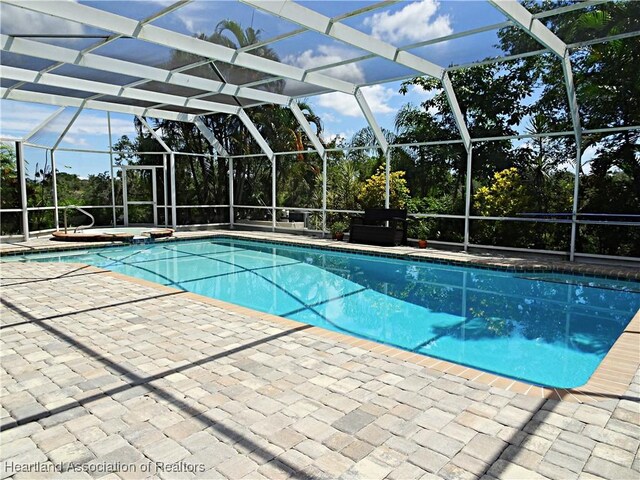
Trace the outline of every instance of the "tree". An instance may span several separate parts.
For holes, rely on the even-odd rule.
[[[480,201],[482,195],[496,186],[495,173],[514,167],[527,201],[517,207],[518,212],[571,212],[576,145],[573,135],[545,137],[545,133],[573,130],[561,62],[554,54],[546,53],[449,72],[462,114],[473,138],[509,136],[525,131],[533,136],[523,144],[516,141],[473,142],[472,187],[478,197],[472,208],[490,211],[489,205]],[[634,126],[640,124],[640,73],[635,65],[640,64],[640,37],[632,36],[605,42],[594,41],[571,50],[571,59],[583,128]],[[591,158],[589,171],[582,172],[580,180],[580,212],[640,212],[640,131],[628,130],[622,132],[584,135],[581,147]],[[407,148],[410,160],[405,167],[408,183],[416,198],[411,199],[410,208],[420,211],[433,211],[442,204],[457,205],[464,192],[466,153],[459,143]],[[640,13],[640,2],[608,2],[540,18],[549,28],[568,44],[635,31]],[[400,92],[419,87],[427,93],[427,99],[419,106],[405,105],[396,117],[396,127],[400,143],[460,139],[446,96],[438,80],[420,77],[404,83]],[[472,220],[472,236],[481,237],[484,243],[502,242],[513,245],[557,249],[568,249],[569,228],[565,225],[535,224],[499,222],[500,229],[488,228],[491,222]],[[640,237],[638,228],[619,227],[617,241],[600,227],[580,226],[577,247],[592,252],[630,252]],[[508,26],[499,30],[497,47],[507,56],[539,50],[541,45],[520,27]],[[523,4],[534,13],[575,4],[573,0],[524,0]],[[494,205],[496,216],[507,215],[507,209]]]
[[[20,208],[20,190],[16,166],[16,161],[15,150],[8,145],[0,142],[0,171],[1,175],[0,188],[0,206],[4,209],[11,209]],[[0,230],[1,235],[9,235],[19,233],[21,229],[20,213],[4,213],[1,215]]]
[[[571,50],[572,67],[583,128],[621,127],[638,125],[640,121],[640,72],[634,67],[640,63],[640,37],[632,37],[592,43]],[[590,152],[589,173],[581,170],[579,211],[591,213],[637,213],[640,209],[640,133],[637,129],[618,132],[582,135],[582,152]],[[567,43],[598,39],[637,30],[637,20],[640,16],[640,2],[609,2],[603,4],[593,5],[560,15],[543,18],[546,25]],[[571,116],[566,97],[561,62],[550,54],[521,60],[519,65],[533,77],[541,79],[539,98],[532,107],[561,130],[572,130]],[[585,225],[580,227],[577,241],[578,250],[592,253],[631,254],[640,239],[638,227],[602,227]],[[530,47],[532,39],[524,32],[515,30],[501,32],[501,43],[507,54],[516,53]],[[564,148],[567,158],[575,157],[575,141],[570,137],[547,140],[549,146],[559,150]],[[535,12],[564,6],[573,3],[526,0],[525,6]]]
[[[513,135],[517,133],[516,129],[529,111],[522,101],[532,94],[533,86],[526,72],[503,65],[484,65],[451,72],[451,78],[464,121],[472,137],[476,138]],[[407,105],[401,109],[396,118],[399,139],[401,143],[460,139],[460,135],[446,95],[437,78],[418,77],[402,84],[401,93],[406,93],[411,86],[420,88],[428,93],[428,98],[418,107]],[[473,158],[473,170],[475,176],[488,179],[496,172],[513,165],[516,159],[509,142],[494,142],[475,143]],[[456,186],[461,185],[466,171],[466,153],[462,145],[441,147],[431,153],[417,151],[422,155],[433,155],[429,163],[437,161],[446,165],[448,169],[455,172]]]
[[[228,204],[228,177],[229,165],[227,159],[217,158],[213,148],[193,124],[163,120],[150,120],[153,126],[160,129],[164,141],[173,151],[203,154],[198,156],[176,154],[176,177],[177,195],[180,203],[209,205]],[[246,109],[247,113],[274,151],[303,151],[313,147],[289,109],[278,105],[262,105]],[[316,179],[322,167],[316,154],[299,154],[295,156],[278,157],[277,182],[280,202],[304,204],[307,191],[317,189]],[[234,160],[234,204],[261,205],[270,203],[271,177],[271,163],[265,158],[256,157]],[[239,118],[234,115],[214,114],[200,117],[230,155],[237,156],[261,154],[260,148]],[[237,49],[258,43],[261,31],[249,27],[245,29],[237,22],[225,20],[218,23],[211,34],[199,33],[197,38]],[[209,61],[189,73],[224,82],[243,84],[263,78],[261,73],[221,62]],[[136,122],[138,133],[136,140],[121,139],[125,148],[133,146],[139,151],[163,152],[157,142]],[[180,223],[197,222],[224,221],[214,209],[180,209]],[[204,60],[198,56],[175,50],[167,67],[177,67]],[[308,121],[315,126],[318,136],[322,130],[322,123],[307,104],[298,103]],[[254,55],[273,60],[279,60],[277,54],[266,45],[250,51]],[[217,94],[211,100],[243,106],[241,99]],[[136,163],[145,164],[157,163],[157,156],[140,155]],[[265,86],[271,91],[281,91],[285,81],[274,81]],[[294,174],[301,180],[293,180]]]
[[[16,158],[14,149],[5,144],[0,143],[0,166],[2,177],[2,182],[0,182],[0,200],[2,208],[14,208],[19,207],[20,199],[16,165]]]

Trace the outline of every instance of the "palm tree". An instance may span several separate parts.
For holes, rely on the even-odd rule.
[[[225,46],[236,50],[256,44],[260,41],[260,36],[262,32],[251,27],[244,29],[238,22],[231,20],[222,20],[217,24],[213,33],[209,37],[203,36],[202,38],[207,41]],[[239,85],[249,83],[267,78],[269,75],[256,71],[220,62],[212,62],[211,65],[220,75],[223,81]],[[248,51],[249,53],[258,57],[276,61],[280,61],[277,54],[272,48],[264,45]],[[282,80],[268,83],[266,88],[271,91],[281,92],[286,82]]]
[[[175,151],[185,151],[199,153],[209,153],[212,157],[182,157],[177,167],[176,175],[182,188],[188,190],[179,194],[180,201],[202,204],[214,204],[227,203],[227,181],[228,163],[223,159],[213,162],[213,149],[192,124],[162,120],[156,123],[161,127],[168,145]],[[250,108],[246,111],[258,129],[274,151],[302,151],[312,147],[289,108],[276,105],[262,105]],[[234,165],[235,204],[260,204],[268,201],[271,184],[271,170],[269,162],[259,158],[237,159]],[[259,147],[236,115],[214,114],[201,117],[230,155],[247,155],[260,153]],[[299,192],[293,196],[297,202],[313,187],[316,175],[320,172],[317,155],[299,154],[294,158],[279,158],[279,188],[286,196],[291,189]],[[199,33],[197,38],[236,49],[259,43],[261,31],[251,27],[244,29],[236,21],[224,20],[218,23],[210,35]],[[186,73],[225,82],[242,85],[266,77],[262,73],[217,61],[210,61]],[[207,59],[175,50],[166,68],[175,68]],[[315,125],[318,136],[322,131],[322,123],[307,103],[298,103],[310,124]],[[261,46],[249,52],[259,57],[279,61],[275,51],[267,46]],[[244,105],[239,98],[221,95],[211,98],[226,103],[232,102],[239,106]],[[300,182],[286,182],[283,178],[283,172],[295,173],[301,176]],[[275,81],[264,86],[272,91],[282,91],[285,81]],[[152,142],[139,127],[139,138]],[[173,86],[166,86],[168,92]]]

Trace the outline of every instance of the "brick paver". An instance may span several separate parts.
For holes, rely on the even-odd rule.
[[[640,378],[638,371],[624,399],[603,397],[590,406],[522,395],[339,342],[303,326],[281,324],[214,306],[184,293],[155,288],[73,264],[30,264],[2,265],[1,355],[0,478],[53,478],[55,474],[16,471],[19,467],[78,469],[77,478],[241,478],[401,479],[424,478],[589,478],[634,479],[640,477],[640,412],[638,405]],[[96,469],[109,466],[117,476]]]

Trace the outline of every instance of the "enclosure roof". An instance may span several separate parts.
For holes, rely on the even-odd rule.
[[[516,56],[525,56],[549,52],[563,59],[569,47],[545,20],[560,15],[567,15],[610,0],[590,0],[532,14],[515,0],[321,1],[246,0],[236,1],[186,0],[176,1],[45,1],[1,0],[1,98],[62,106],[112,111],[175,120],[194,121],[198,116],[213,113],[238,114],[245,108],[267,103],[289,106],[295,99],[333,92],[358,96],[360,88],[425,75],[441,80],[456,116],[455,90],[450,86],[448,72],[463,67],[510,58],[496,46],[499,32],[521,28],[533,37],[535,47]],[[365,101],[362,97],[358,102],[370,122]],[[458,117],[462,138],[466,141],[465,130]]]

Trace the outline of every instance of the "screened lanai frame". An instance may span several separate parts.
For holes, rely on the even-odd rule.
[[[273,81],[288,80],[313,89],[318,93],[341,92],[353,96],[378,143],[362,149],[381,149],[386,158],[385,207],[389,206],[391,149],[457,143],[463,145],[467,153],[464,215],[417,214],[421,217],[455,218],[464,221],[464,241],[453,245],[514,250],[525,249],[470,244],[470,222],[476,220],[555,223],[571,225],[570,251],[525,250],[578,257],[605,257],[576,252],[576,232],[580,224],[639,226],[639,222],[581,219],[578,209],[582,135],[614,133],[626,130],[640,130],[640,125],[586,130],[581,125],[570,59],[570,51],[590,44],[638,36],[640,32],[630,32],[568,45],[541,22],[541,18],[566,13],[613,0],[590,0],[533,14],[515,0],[487,0],[488,4],[505,16],[505,21],[403,46],[392,45],[347,25],[348,19],[370,12],[383,11],[398,1],[369,2],[356,10],[331,18],[308,6],[291,1],[239,0],[245,5],[299,26],[285,33],[236,50],[156,26],[154,22],[194,2],[190,0],[177,1],[143,19],[137,19],[70,1],[28,2],[21,0],[0,0],[4,4],[107,32],[102,41],[78,50],[42,42],[25,35],[0,34],[2,52],[54,61],[41,71],[2,65],[2,77],[17,82],[0,90],[5,99],[77,108],[76,112],[52,148],[28,142],[61,111],[56,112],[16,144],[21,190],[21,209],[2,209],[2,212],[21,212],[24,238],[29,239],[28,211],[54,209],[56,229],[59,225],[55,172],[55,150],[82,151],[88,150],[59,148],[59,143],[83,109],[135,114],[166,151],[162,156],[165,175],[169,170],[171,181],[175,182],[176,155],[191,155],[184,152],[173,152],[143,119],[147,117],[194,123],[214,148],[214,157],[229,159],[229,203],[225,205],[177,205],[175,184],[169,187],[171,202],[160,207],[171,209],[172,226],[177,227],[177,208],[229,208],[229,222],[223,224],[234,228],[234,209],[261,208],[271,212],[272,230],[276,230],[277,210],[317,211],[322,217],[321,233],[325,234],[327,214],[353,212],[327,209],[327,154],[331,151],[325,148],[298,107],[297,99],[313,96],[305,92],[290,97],[263,88]],[[573,131],[486,138],[470,138],[448,73],[454,70],[541,54],[552,54],[561,62],[573,126]],[[570,219],[471,216],[471,192],[473,145],[478,142],[530,138],[538,136],[569,136],[575,139],[576,149],[573,202]],[[422,75],[438,79],[446,95],[461,139],[389,146],[362,92],[362,87],[407,79]],[[322,209],[279,207],[276,200],[276,168],[278,156],[297,152],[274,152],[246,113],[245,108],[270,103],[290,108],[323,163]],[[516,55],[443,67],[408,51],[506,26],[522,29],[540,44],[541,49]],[[251,51],[307,32],[314,32],[366,53],[350,59],[306,69],[251,55]],[[234,205],[233,178],[233,159],[259,156],[268,158],[272,166],[271,205],[257,206]],[[98,55],[95,51],[122,38],[135,39],[197,56],[200,60],[168,70]],[[54,196],[54,207],[27,207],[23,146],[49,149],[51,153]],[[230,156],[199,117],[211,113],[237,114],[263,153],[247,156]],[[415,73],[356,84],[330,75],[330,69],[374,58],[381,58],[411,69]],[[223,77],[218,81],[191,75],[190,70],[216,61],[261,73],[264,78],[238,85],[231,84]],[[78,65],[109,74],[118,73],[140,79],[124,85],[58,75],[55,70],[66,65]],[[197,88],[205,93],[188,97],[139,88],[151,82],[173,87]],[[113,145],[107,152],[111,158],[112,205],[91,208],[112,207],[115,226],[116,203],[114,185]],[[202,99],[215,93],[235,99],[236,105]],[[87,92],[79,97],[57,93],[59,88]],[[32,91],[22,88],[34,85],[44,90]]]

